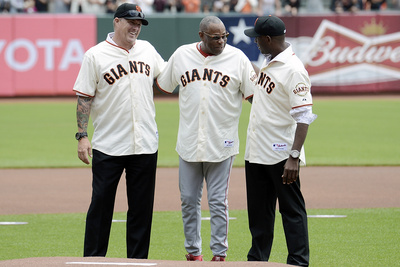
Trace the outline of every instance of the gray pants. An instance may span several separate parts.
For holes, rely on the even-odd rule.
[[[208,202],[210,211],[211,237],[210,248],[214,256],[226,256],[226,252],[228,248],[228,243],[227,239],[229,218],[228,209],[228,193],[229,183],[232,166],[235,156],[233,156],[221,162],[188,162],[180,158],[179,169],[179,185],[181,196],[181,201],[182,215],[185,238],[185,247],[187,252],[196,256],[200,255],[202,251],[201,226],[201,200],[203,189],[203,181],[206,180]]]

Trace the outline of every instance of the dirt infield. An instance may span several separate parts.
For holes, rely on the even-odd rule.
[[[0,214],[21,214],[86,212],[90,201],[91,191],[91,171],[89,167],[80,169],[6,169],[0,170]],[[400,166],[395,167],[305,167],[301,169],[301,178],[302,188],[308,209],[351,208],[371,208],[400,207],[400,200],[398,196]],[[69,266],[157,266],[166,267],[173,266],[177,267],[192,266],[225,266],[229,267],[248,266],[263,266],[270,267],[289,266],[284,264],[269,263],[229,262],[222,263],[148,260],[139,260],[104,258],[71,258],[55,257],[53,258],[34,258],[0,261],[0,266],[18,266],[43,267],[50,266],[55,267],[68,265]],[[180,205],[178,183],[178,168],[158,168],[157,173],[155,204],[155,211],[180,210]],[[233,168],[229,192],[229,206],[231,210],[240,209],[246,209],[246,202],[244,172],[244,168]],[[115,210],[123,212],[127,210],[125,191],[125,184],[122,180],[118,189]],[[208,209],[207,203],[203,197],[202,205],[203,209]]]
[[[91,168],[70,169],[0,169],[0,214],[18,214],[86,212],[90,201],[91,193]],[[397,194],[400,187],[400,166],[395,167],[305,167],[301,169],[301,180],[302,188],[308,209],[351,208],[365,208],[400,207],[400,199]],[[158,168],[157,175],[155,201],[155,211],[171,211],[180,210],[180,204],[178,182],[178,168]],[[229,209],[246,209],[245,181],[243,168],[233,168],[229,191]],[[123,212],[127,210],[125,190],[125,184],[122,178],[118,189],[115,210]],[[202,203],[203,209],[209,209],[204,196]]]

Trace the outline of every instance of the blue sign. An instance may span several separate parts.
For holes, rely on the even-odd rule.
[[[251,61],[256,62],[261,61],[265,58],[260,54],[259,48],[258,50],[256,43],[254,42],[254,38],[249,37],[244,34],[244,30],[253,27],[255,21],[257,17],[255,16],[248,16],[244,17],[219,17],[225,25],[226,29],[230,34],[228,37],[227,43],[233,46],[238,48],[244,52]],[[260,64],[255,63],[259,66]]]

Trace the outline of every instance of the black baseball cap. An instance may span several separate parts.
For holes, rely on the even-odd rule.
[[[272,36],[278,36],[282,35],[286,33],[286,30],[284,22],[279,18],[275,16],[269,15],[270,16],[266,16],[258,17],[255,22],[254,27],[255,28],[246,29],[244,32],[246,36],[252,37],[267,36],[265,35]]]
[[[146,20],[141,8],[137,5],[129,3],[122,3],[117,9],[114,15],[114,18],[119,17],[117,18],[134,19],[142,20],[142,24],[144,25],[148,25],[148,21]]]

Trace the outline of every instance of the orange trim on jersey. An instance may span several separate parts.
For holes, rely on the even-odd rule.
[[[306,104],[308,105],[295,106],[297,107],[292,107],[292,109],[303,107],[307,106],[311,106],[314,104]]]
[[[79,91],[73,89],[73,91],[82,95],[89,97],[94,97],[94,96],[83,93]]]
[[[155,82],[159,90],[161,90],[163,92],[168,94],[172,94],[174,92],[170,92],[166,91],[163,89],[161,87],[158,83],[158,81],[156,78]]]
[[[245,100],[249,100],[248,99],[253,97],[255,95],[251,95],[246,98],[245,99]]]
[[[109,41],[106,40],[106,42],[110,44],[111,45],[124,50],[128,52],[129,54],[129,50],[126,49],[122,47],[109,42]]]
[[[198,43],[197,43],[196,47],[197,49],[204,57],[213,56],[212,54],[208,54],[204,52],[201,48],[201,42],[200,42]]]

